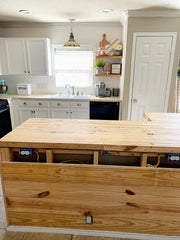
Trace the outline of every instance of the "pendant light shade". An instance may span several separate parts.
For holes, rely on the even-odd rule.
[[[72,48],[70,47],[75,48],[79,48],[80,47],[79,43],[75,41],[72,29],[72,22],[76,21],[74,20],[76,19],[69,19],[69,20],[71,23],[71,31],[69,39],[69,41],[64,44],[64,47],[69,47]]]

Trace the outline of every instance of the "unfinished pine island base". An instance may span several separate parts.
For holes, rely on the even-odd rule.
[[[115,121],[59,119],[29,119],[0,140],[0,144],[2,157],[1,166],[3,189],[8,225],[23,226],[55,227],[60,228],[107,231],[180,236],[180,164],[178,158],[180,151],[180,120],[172,121],[154,120],[152,116],[148,121]]]

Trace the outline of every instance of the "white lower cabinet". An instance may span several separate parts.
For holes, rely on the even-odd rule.
[[[84,102],[82,101],[59,101],[49,100],[47,101],[43,100],[39,100],[19,99],[17,100],[13,100],[13,109],[14,123],[14,127],[16,127],[25,121],[30,118],[52,118],[71,119],[89,119],[89,101]]]
[[[52,118],[56,118],[73,119],[89,119],[89,102],[75,101],[52,101],[51,104],[51,114]]]

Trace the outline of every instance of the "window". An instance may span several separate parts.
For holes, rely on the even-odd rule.
[[[76,87],[88,87],[92,86],[93,78],[93,51],[91,50],[63,50],[55,49],[54,59],[55,67],[56,86],[59,87],[63,87],[67,84],[69,84]]]

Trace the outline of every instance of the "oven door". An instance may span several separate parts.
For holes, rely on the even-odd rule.
[[[11,120],[10,117],[10,113],[9,108],[3,108],[5,109],[0,109],[0,138],[1,138],[12,130]]]

